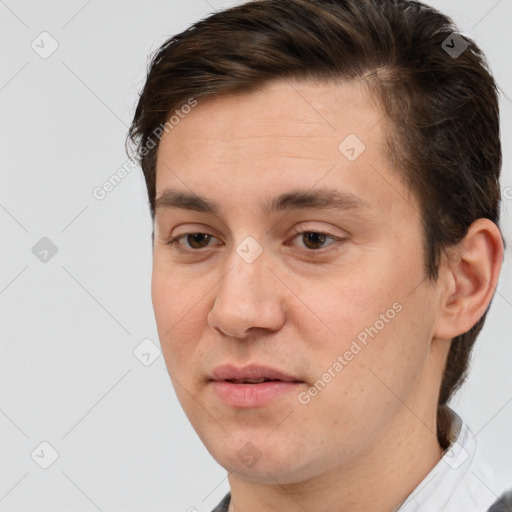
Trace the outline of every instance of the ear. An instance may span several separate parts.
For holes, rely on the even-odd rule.
[[[497,285],[504,253],[503,240],[498,227],[488,219],[481,218],[472,223],[466,235],[459,244],[446,250],[449,256],[443,259],[442,267],[439,278],[444,280],[445,284],[440,300],[438,317],[433,335],[439,338],[450,339],[466,332],[472,328],[484,314],[493,296]]]

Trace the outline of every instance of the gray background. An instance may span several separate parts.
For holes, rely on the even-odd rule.
[[[150,298],[151,252],[151,224],[142,174],[136,167],[101,201],[92,192],[127,162],[123,142],[145,74],[148,55],[169,37],[214,10],[237,3],[209,0],[91,1],[77,0],[44,2],[0,0],[1,67],[0,72],[0,149],[1,153],[0,226],[2,237],[0,260],[1,355],[0,366],[0,511],[209,511],[229,489],[225,471],[214,462],[190,426],[175,397],[162,357],[157,354],[158,339]],[[502,91],[502,126],[504,150],[502,230],[508,245],[502,275],[484,331],[477,342],[471,376],[452,405],[477,435],[480,446],[500,474],[500,486],[512,485],[512,379],[510,370],[512,321],[511,223],[512,215],[512,156],[509,141],[512,134],[512,73],[510,67],[512,0],[489,1],[445,0],[431,3],[453,16],[464,34],[474,38],[486,53]],[[40,442],[47,441],[60,455],[47,470],[39,466],[52,463],[52,449]],[[149,354],[137,359],[133,352],[142,341],[149,338],[137,353]],[[53,255],[48,244],[47,237],[58,251]],[[54,43],[59,47],[45,58]]]

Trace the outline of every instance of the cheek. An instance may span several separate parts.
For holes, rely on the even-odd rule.
[[[204,287],[193,278],[184,273],[178,268],[173,269],[171,265],[161,256],[155,255],[153,266],[151,285],[151,295],[157,323],[162,326],[167,326],[168,329],[174,326],[178,327],[179,324],[190,323],[195,319],[194,308],[199,305],[204,296],[206,291]]]
[[[305,416],[322,419],[317,426],[327,436],[340,437],[340,447],[343,439],[358,438],[363,442],[382,431],[403,408],[403,403],[407,402],[418,386],[418,378],[428,360],[428,341],[422,321],[418,319],[415,309],[406,304],[400,311],[388,314],[388,324],[373,313],[386,313],[387,309],[378,306],[370,313],[354,309],[344,318],[343,313],[338,311],[338,337],[330,337],[332,342],[309,346],[310,358],[314,362],[315,374],[309,390],[315,389],[303,411]],[[303,403],[309,398],[302,395]]]
[[[384,383],[388,383],[398,390],[410,384],[428,356],[431,326],[433,322],[430,292],[425,282],[417,286],[423,279],[421,263],[387,264],[381,256],[379,265],[365,265],[364,272],[353,272],[353,278],[341,274],[320,287],[301,287],[300,296],[306,298],[311,311],[301,314],[297,309],[295,320],[302,338],[307,341],[307,348],[318,378],[330,370],[337,375],[331,380],[337,382],[331,387],[351,400],[363,415],[369,399],[374,406],[390,394]]]
[[[172,374],[180,372],[182,368],[187,367],[197,342],[200,338],[206,321],[205,302],[205,291],[180,278],[179,274],[166,272],[158,264],[154,264],[153,270],[151,288],[152,301],[157,329],[165,361],[169,370]]]
[[[349,349],[352,341],[358,338],[362,343],[370,337],[369,330],[373,333],[377,330],[379,333],[389,329],[389,325],[393,323],[404,296],[409,290],[401,285],[399,276],[394,275],[389,269],[370,264],[361,268],[344,269],[344,273],[337,273],[321,284],[295,282],[294,287],[305,306],[295,307],[295,321],[306,339],[312,342],[315,336],[319,338],[315,344],[315,350],[327,352],[331,356],[340,354]]]

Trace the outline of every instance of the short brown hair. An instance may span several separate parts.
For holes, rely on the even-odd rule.
[[[154,218],[157,143],[148,151],[148,143],[174,110],[192,98],[254,90],[275,79],[358,80],[364,83],[380,102],[386,114],[387,146],[390,161],[419,201],[424,232],[425,274],[432,282],[437,280],[441,253],[446,248],[461,241],[472,222],[479,218],[487,218],[497,224],[499,219],[501,152],[497,88],[482,52],[472,40],[459,35],[451,19],[436,10],[417,1],[401,0],[256,0],[211,15],[165,42],[153,57],[128,136],[128,141],[133,143],[147,183],[151,213]],[[466,378],[471,350],[489,309],[469,331],[452,339],[439,394],[437,432],[440,445],[446,448],[449,423],[444,406]],[[456,43],[465,48],[459,56],[448,52]]]

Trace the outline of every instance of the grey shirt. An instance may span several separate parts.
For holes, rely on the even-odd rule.
[[[512,512],[512,489],[502,495],[491,507],[487,512]],[[228,512],[228,510],[231,496],[229,492],[212,512]]]

